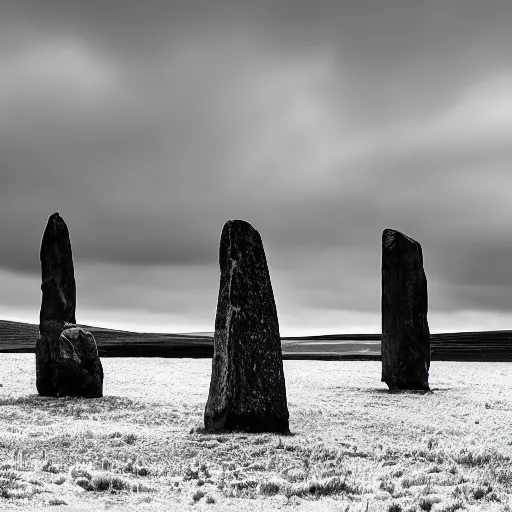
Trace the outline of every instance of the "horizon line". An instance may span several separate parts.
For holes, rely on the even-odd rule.
[[[116,332],[124,332],[142,334],[151,334],[174,335],[185,336],[212,337],[216,331],[189,331],[183,332],[161,331],[157,332],[151,331],[120,329],[82,323],[76,323],[75,325],[87,328],[99,329]],[[330,336],[335,337],[360,336],[382,336],[382,332],[374,332],[370,333],[364,332],[356,332],[342,333],[330,332],[332,333],[301,335],[280,335],[280,339],[286,339],[309,338]],[[512,332],[512,329],[473,330],[469,331],[452,331],[430,332],[430,335],[455,334],[488,333],[499,333]],[[0,318],[0,322],[30,325],[39,328],[39,324],[30,322]]]

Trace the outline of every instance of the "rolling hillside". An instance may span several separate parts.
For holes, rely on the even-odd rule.
[[[92,332],[96,340],[101,357],[210,357],[213,350],[213,342],[211,337],[170,334],[140,333],[102,328],[84,325],[79,325]],[[9,353],[34,352],[35,343],[39,335],[38,325],[0,320],[0,352]]]
[[[468,332],[431,334],[431,360],[460,361],[512,361],[512,331],[483,331],[481,332]],[[327,353],[332,355],[338,354],[344,358],[351,357],[365,359],[380,359],[380,334],[351,334],[349,335],[334,335],[312,336],[301,338],[282,337],[283,351],[283,356],[287,355],[289,359],[294,359],[296,354],[311,354],[311,359],[329,359],[321,355]]]
[[[213,355],[213,340],[210,333],[175,334],[140,333],[87,326],[82,326],[94,334],[101,357],[180,357],[207,358]],[[380,360],[380,334],[344,334],[301,337],[282,337],[283,359],[315,359],[322,360],[355,359]],[[485,332],[444,333],[431,335],[431,359],[453,361],[512,361],[512,331],[489,331]],[[38,333],[38,325],[0,320],[0,353],[33,353]]]

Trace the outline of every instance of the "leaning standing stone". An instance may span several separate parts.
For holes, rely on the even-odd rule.
[[[426,275],[424,271],[422,249],[419,243],[398,231],[385,229],[382,238],[382,338],[381,345],[382,367],[382,381],[386,383],[391,390],[403,389],[414,390],[429,390],[428,375],[430,363],[430,337],[427,316],[428,304]]]
[[[278,319],[267,263],[260,234],[246,221],[234,220],[225,224],[221,235],[219,257],[221,276],[215,325],[214,348],[210,389],[204,417],[206,431],[232,430],[243,430],[253,432],[289,432],[289,422]]]
[[[101,367],[94,338],[88,333],[75,337],[72,342],[75,352],[88,357],[80,359],[80,372],[75,366],[73,372],[68,369],[62,349],[62,333],[66,329],[75,327],[76,291],[72,253],[68,228],[58,213],[54,213],[49,219],[42,240],[40,255],[42,278],[42,297],[39,328],[40,336],[36,343],[36,386],[39,394],[43,396],[61,396],[65,394],[76,393],[72,396],[102,396],[102,390],[98,388],[98,376],[101,372],[101,389],[103,378],[103,371],[99,372],[98,367]],[[82,395],[75,390],[83,390]],[[90,339],[94,344],[93,348]]]

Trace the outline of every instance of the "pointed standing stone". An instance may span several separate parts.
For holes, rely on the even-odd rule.
[[[42,301],[40,315],[40,325],[45,329],[50,328],[55,323],[63,324],[68,323],[75,324],[76,290],[71,245],[67,225],[57,212],[49,217],[42,241],[40,255],[42,278]]]
[[[430,363],[430,337],[427,316],[428,304],[426,275],[424,271],[422,249],[419,243],[398,231],[385,229],[382,238],[382,337],[381,344],[382,366],[382,381],[386,383],[390,389],[429,390],[428,375]]]
[[[278,319],[268,268],[261,238],[258,232],[247,222],[233,219],[224,225],[220,241],[219,260],[221,275],[215,326],[214,349],[210,389],[204,417],[206,431],[234,430],[281,432],[289,432],[289,422]]]
[[[76,353],[85,353],[80,346],[84,342],[87,346],[86,352],[89,358],[87,362],[80,360],[74,362],[80,365],[80,370],[75,364],[73,372],[68,364],[66,367],[66,355],[70,349],[62,338],[62,334],[65,329],[75,327],[76,291],[71,247],[67,225],[57,212],[49,217],[42,239],[40,255],[42,278],[42,298],[40,314],[40,336],[36,343],[36,386],[39,394],[43,396],[62,396],[68,394],[66,390],[82,390],[84,394],[76,394],[72,396],[102,396],[103,373],[97,351],[96,344],[92,335],[80,329],[85,334],[80,337],[74,337],[72,342]],[[63,366],[67,369],[64,373],[60,370]],[[70,382],[64,383],[62,375],[65,375],[64,379]],[[101,385],[97,386],[100,379]],[[93,365],[92,359],[96,359]]]

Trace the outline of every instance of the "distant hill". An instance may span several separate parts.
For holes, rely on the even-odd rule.
[[[214,332],[210,331],[204,331],[200,332],[196,332],[180,333],[180,335],[185,336],[193,336],[204,337],[208,337],[212,338],[214,334]]]
[[[213,333],[204,332],[179,334],[155,333],[140,333],[81,325],[86,329],[92,332],[97,342],[100,357],[177,357],[210,358],[213,353]],[[283,359],[312,359],[329,360],[352,359],[380,360],[380,334],[334,334],[302,337],[282,337]],[[431,335],[431,360],[476,361],[512,361],[512,331],[488,331],[482,332],[443,333]],[[0,320],[0,353],[33,353],[39,333],[38,325]]]
[[[93,333],[97,343],[100,357],[211,357],[213,350],[213,339],[210,337],[174,334],[140,333],[77,324]],[[0,320],[0,352],[9,353],[34,352],[36,341],[39,335],[38,325]]]

